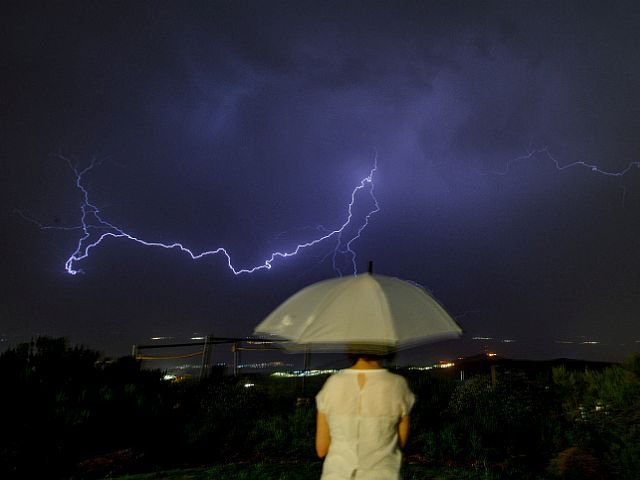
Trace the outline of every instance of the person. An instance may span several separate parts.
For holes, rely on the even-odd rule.
[[[409,414],[416,399],[404,378],[383,368],[383,360],[391,357],[392,353],[381,354],[357,353],[351,352],[350,357],[356,361],[351,368],[343,369],[329,377],[316,397],[317,412],[316,449],[318,456],[324,459],[321,480],[355,479],[360,480],[388,480],[399,479],[402,456],[401,450],[406,446],[409,433]]]

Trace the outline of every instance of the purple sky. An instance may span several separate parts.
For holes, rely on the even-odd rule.
[[[318,237],[317,224],[333,230],[343,224],[352,190],[371,170],[377,150],[376,195],[381,208],[354,246],[361,272],[372,259],[377,272],[416,281],[429,288],[468,332],[463,339],[410,352],[411,359],[480,352],[486,344],[471,338],[479,335],[516,342],[488,346],[510,356],[535,358],[576,357],[618,361],[640,347],[640,168],[634,166],[623,176],[610,176],[640,161],[640,47],[637,33],[640,11],[636,2],[307,2],[124,2],[10,3],[3,22],[2,187],[2,292],[0,334],[7,346],[39,334],[63,335],[116,356],[158,334],[184,339],[196,332],[244,336],[288,295],[312,282],[336,275],[329,255],[335,243],[324,243],[253,275],[233,276],[220,256],[194,262],[181,253],[143,247],[122,239],[106,240],[78,265],[85,274],[66,275],[63,264],[77,245],[79,231],[40,230],[16,211],[49,226],[78,226],[82,197],[61,154],[84,168],[95,158],[103,162],[85,175],[84,184],[105,219],[134,235],[152,241],[179,242],[197,251],[225,246],[239,267],[259,264],[275,252]],[[353,221],[360,222],[372,206],[370,196],[357,196]]]

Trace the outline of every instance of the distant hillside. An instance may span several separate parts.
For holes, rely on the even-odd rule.
[[[434,374],[446,378],[464,380],[480,375],[492,375],[492,370],[497,374],[512,371],[520,371],[530,376],[537,376],[545,374],[551,375],[552,368],[563,366],[569,371],[585,371],[590,370],[599,371],[614,364],[612,363],[562,358],[549,360],[534,360],[512,359],[499,356],[492,356],[485,354],[481,354],[468,357],[457,358],[450,367],[433,369]]]

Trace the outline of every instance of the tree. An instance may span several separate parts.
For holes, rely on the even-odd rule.
[[[563,413],[572,426],[566,448],[576,447],[582,451],[594,453],[609,474],[621,479],[634,479],[640,477],[640,355],[636,354],[632,356],[621,365],[615,365],[600,371],[568,372],[562,368],[553,369],[553,379],[563,398]]]
[[[120,449],[148,445],[156,438],[157,420],[170,410],[170,396],[159,372],[141,370],[140,363],[128,356],[112,362],[100,356],[99,352],[82,347],[70,347],[66,339],[41,337],[34,341],[18,345],[0,355],[0,374],[5,392],[0,398],[0,407],[5,414],[0,445],[0,476],[36,476],[45,471],[47,478],[54,478],[72,470],[74,465],[82,459]]]

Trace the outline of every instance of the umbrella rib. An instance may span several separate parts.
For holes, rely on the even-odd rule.
[[[384,339],[384,341],[391,340],[396,343],[398,339],[398,335],[394,324],[390,306],[385,292],[380,284],[376,279],[375,283],[375,287],[378,292],[377,299],[380,305],[379,306],[384,313],[384,315],[380,318],[388,318],[391,320],[388,324],[390,331],[391,331],[387,338]]]

